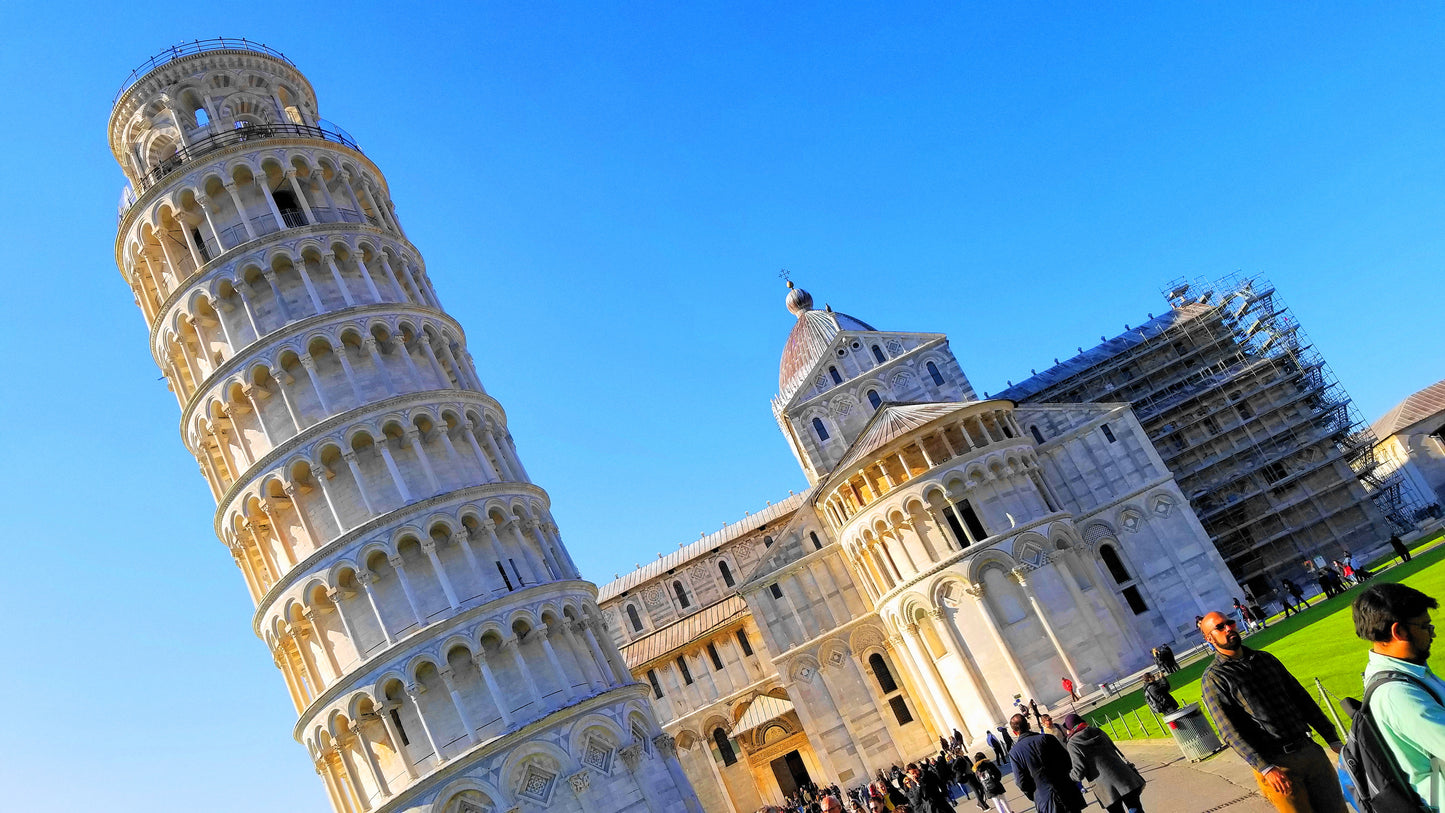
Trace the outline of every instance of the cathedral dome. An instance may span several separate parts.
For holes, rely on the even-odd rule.
[[[797,316],[797,320],[788,337],[780,363],[779,387],[782,397],[790,396],[801,384],[803,378],[826,351],[835,337],[842,331],[876,331],[873,327],[862,321],[846,314],[835,312],[825,306],[825,310],[812,309],[813,300],[810,294],[799,288],[792,288],[792,283],[785,302],[790,312]]]

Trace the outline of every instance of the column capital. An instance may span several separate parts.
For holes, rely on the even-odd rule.
[[[317,480],[319,486],[321,479],[329,477],[329,473],[323,464],[315,463],[311,463],[308,467],[313,477]],[[292,493],[296,484],[292,483],[284,487],[288,494]]]
[[[907,634],[911,637],[917,638],[921,636],[921,630],[917,624],[910,623],[905,628]]]
[[[342,456],[345,461],[349,464],[355,465],[358,461],[358,454],[353,450],[345,451]]]
[[[369,570],[362,569],[356,572],[356,577],[359,583],[365,588],[376,581],[376,574]]]
[[[455,677],[453,669],[448,665],[437,670],[439,675],[450,691],[455,689]]]
[[[590,772],[585,768],[567,778],[573,792],[580,797],[590,786]]]
[[[965,584],[964,590],[971,596],[981,601],[983,600],[986,592],[986,586],[981,582],[974,582]]]
[[[495,532],[496,527],[496,523],[486,518],[479,523],[478,527],[489,532]]]
[[[428,538],[420,543],[420,546],[424,553],[430,556],[435,555],[437,550],[437,544],[434,539]]]
[[[672,758],[676,756],[677,747],[675,738],[665,733],[662,733],[653,738],[652,742],[658,753],[665,758]]]
[[[304,367],[309,371],[314,372],[316,371],[316,363],[314,357],[308,352],[299,355],[299,359]]]
[[[407,684],[404,688],[405,693],[415,702],[419,702],[418,698],[426,692],[426,688],[424,684],[417,682]]]
[[[643,748],[643,744],[635,743],[620,749],[618,752],[629,772],[635,772],[640,764]]]
[[[1009,571],[1010,577],[1026,591],[1029,587],[1027,574],[1034,568],[1027,565],[1022,564]]]
[[[404,561],[399,554],[389,554],[387,557],[388,564],[399,571],[404,568]]]
[[[452,532],[450,538],[453,543],[460,545],[466,545],[470,540],[470,535],[462,528],[458,528]]]

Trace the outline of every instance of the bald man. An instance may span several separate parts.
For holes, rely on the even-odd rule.
[[[1330,757],[1309,737],[1312,726],[1337,754],[1343,746],[1334,726],[1306,690],[1273,655],[1244,647],[1234,620],[1219,612],[1210,612],[1199,621],[1199,629],[1216,654],[1201,678],[1204,704],[1227,744],[1254,769],[1261,793],[1282,813],[1348,813],[1337,774]]]

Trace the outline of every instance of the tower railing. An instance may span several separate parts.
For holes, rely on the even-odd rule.
[[[273,124],[250,124],[210,135],[178,148],[175,154],[161,161],[139,179],[139,191],[143,193],[160,180],[195,159],[224,148],[249,141],[274,138],[295,137],[315,138],[341,144],[359,152],[360,148],[350,134],[329,123],[325,127],[291,123]]]
[[[250,41],[244,38],[229,38],[221,37],[178,44],[161,51],[133,70],[123,83],[113,99],[112,106],[143,76],[156,68],[183,57],[208,51],[227,50],[242,50],[265,54],[278,59],[295,68],[295,65],[285,55],[261,43]]]

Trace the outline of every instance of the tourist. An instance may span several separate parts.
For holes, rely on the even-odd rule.
[[[1034,718],[1036,723],[1041,720],[1041,714],[1038,706],[1035,700],[1031,698],[1029,701],[1028,705],[1030,712]]]
[[[1014,744],[1014,740],[1009,731],[1004,725],[1001,725],[996,728],[1002,738],[1004,745],[1006,751],[1011,750]]]
[[[1337,754],[1343,745],[1332,723],[1303,687],[1272,654],[1244,647],[1234,622],[1218,611],[1205,615],[1200,628],[1217,655],[1201,677],[1203,701],[1223,739],[1255,771],[1256,781],[1264,797],[1283,813],[1304,809],[1313,813],[1347,813],[1335,765],[1308,734],[1312,726]]]
[[[1176,699],[1172,697],[1170,684],[1166,676],[1149,672],[1144,675],[1144,693],[1147,705],[1156,714],[1167,714],[1179,710],[1179,705]]]
[[[1042,715],[1039,728],[1040,733],[1052,735],[1058,740],[1061,745],[1066,743],[1067,737],[1064,729],[1055,723],[1051,715]]]
[[[1255,630],[1255,624],[1252,615],[1244,605],[1239,598],[1233,598],[1233,606],[1236,613],[1247,629],[1251,631]]]
[[[974,760],[970,760],[965,751],[959,750],[955,755],[951,765],[955,780],[964,790],[964,798],[970,798],[969,791],[973,791],[973,798],[980,809],[986,810],[985,790],[974,770]]]
[[[1246,592],[1246,605],[1254,617],[1257,624],[1260,629],[1267,629],[1267,615],[1255,597]]]
[[[1388,582],[1366,588],[1355,601],[1352,609],[1356,635],[1372,643],[1364,676],[1367,686],[1388,673],[1403,676],[1405,680],[1382,683],[1375,690],[1368,706],[1390,752],[1416,793],[1437,811],[1444,800],[1430,797],[1432,759],[1445,753],[1445,682],[1427,666],[1435,631],[1429,611],[1438,608],[1437,600],[1409,586]]]
[[[991,730],[987,730],[985,739],[987,743],[994,752],[996,760],[1001,763],[1007,763],[1006,751],[1000,741]]]
[[[926,771],[916,763],[910,763],[906,769],[907,780],[904,790],[911,810],[915,813],[952,813],[953,806],[936,775],[931,770]]]
[[[1142,813],[1140,794],[1145,785],[1145,780],[1133,764],[1128,761],[1105,732],[1090,725],[1076,714],[1068,714],[1063,719],[1063,727],[1068,733],[1068,750],[1071,761],[1070,777],[1078,782],[1087,781],[1100,804],[1110,813]]]
[[[1292,581],[1288,579],[1282,579],[1282,583],[1286,591],[1293,597],[1295,605],[1295,611],[1299,612],[1308,607],[1308,603],[1304,598],[1303,592],[1302,588]]]
[[[1390,537],[1389,542],[1395,553],[1402,561],[1408,563],[1411,559],[1411,555],[1409,550],[1404,544],[1397,534]]]
[[[952,731],[952,739],[950,743],[950,750],[960,749],[965,746],[964,734],[956,728]]]
[[[1009,722],[1018,739],[1009,754],[1014,768],[1015,781],[1028,799],[1034,802],[1038,813],[1081,813],[1087,804],[1077,784],[1069,778],[1070,762],[1067,750],[1055,738],[1031,731],[1028,719],[1022,715],[1014,715]]]
[[[1180,668],[1176,660],[1171,646],[1166,643],[1160,647],[1160,652],[1163,659],[1166,672],[1171,674],[1178,671]]]
[[[996,813],[1013,813],[1005,799],[1005,788],[1002,782],[1002,772],[995,764],[987,759],[983,752],[978,752],[973,755],[973,772],[982,790],[980,797],[980,807],[987,811],[987,806],[982,802],[986,799],[993,802]]]
[[[1061,678],[1061,684],[1063,688],[1070,696],[1072,701],[1077,701],[1079,697],[1075,690],[1075,683],[1068,677],[1066,676]]]

